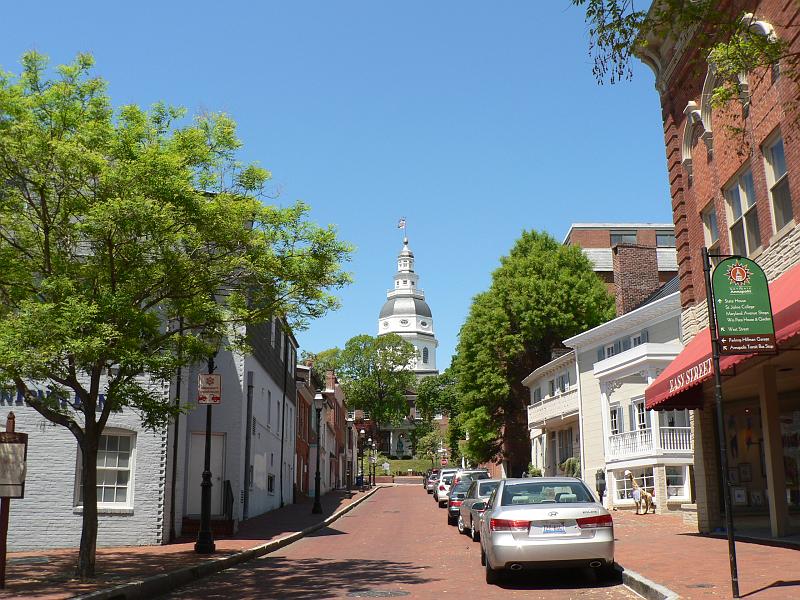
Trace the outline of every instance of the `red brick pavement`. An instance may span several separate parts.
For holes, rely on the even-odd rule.
[[[618,582],[598,582],[592,570],[538,571],[511,577],[500,586],[486,585],[480,561],[479,544],[458,533],[456,528],[447,524],[446,511],[438,507],[419,485],[403,485],[383,489],[330,526],[273,553],[237,566],[174,592],[168,598],[185,600],[240,600],[261,599],[324,600],[336,598],[368,597],[377,593],[398,592],[409,598],[439,600],[463,598],[485,600],[539,599],[544,600],[634,600],[638,597]]]
[[[76,549],[68,549],[10,554],[7,570],[7,588],[0,591],[1,599],[35,598],[58,600],[154,575],[192,565],[209,559],[193,552],[194,540],[183,539],[174,544],[158,546],[106,548],[97,550],[97,580],[91,583],[82,583],[72,577],[77,553]],[[333,492],[322,497],[323,515],[312,515],[310,498],[243,522],[236,536],[216,539],[217,552],[213,557],[219,557],[256,546],[290,533],[301,530],[323,520],[339,509],[358,499],[363,493],[355,492],[351,495],[341,492]]]
[[[614,512],[617,563],[667,587],[686,599],[731,598],[730,572],[728,556],[727,540],[700,536],[677,515],[635,515],[629,512]],[[800,599],[800,551],[750,543],[736,542],[741,597],[756,600],[781,600]]]

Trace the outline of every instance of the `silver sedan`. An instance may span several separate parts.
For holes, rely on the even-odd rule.
[[[498,583],[506,570],[516,571],[531,568],[590,567],[599,570],[604,577],[612,577],[614,561],[614,534],[611,514],[599,503],[581,480],[567,477],[549,478],[503,479],[490,497],[481,524],[481,562],[485,566],[487,583]]]

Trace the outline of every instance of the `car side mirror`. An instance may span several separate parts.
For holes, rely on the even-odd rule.
[[[475,502],[472,507],[476,510],[481,511],[485,510],[487,506],[487,502]]]

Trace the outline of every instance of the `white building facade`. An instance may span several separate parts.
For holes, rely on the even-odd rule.
[[[677,510],[692,501],[691,468],[693,461],[693,439],[689,413],[685,410],[658,412],[645,410],[644,390],[681,351],[679,294],[668,285],[650,301],[632,311],[565,341],[565,345],[574,349],[574,360],[579,379],[579,416],[581,431],[581,452],[582,478],[595,490],[600,480],[605,481],[606,495],[605,502],[610,507],[633,508],[632,487],[624,472],[630,469],[640,486],[654,494],[658,511]]]

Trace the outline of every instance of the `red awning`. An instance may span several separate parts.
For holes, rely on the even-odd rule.
[[[703,404],[703,397],[700,384],[713,376],[710,334],[708,327],[699,332],[673,361],[645,391],[646,405],[647,409],[667,410],[677,408],[701,408]],[[787,271],[769,285],[776,339],[779,349],[781,344],[800,333],[800,263]],[[720,369],[724,373],[754,355],[723,355],[720,360]]]

